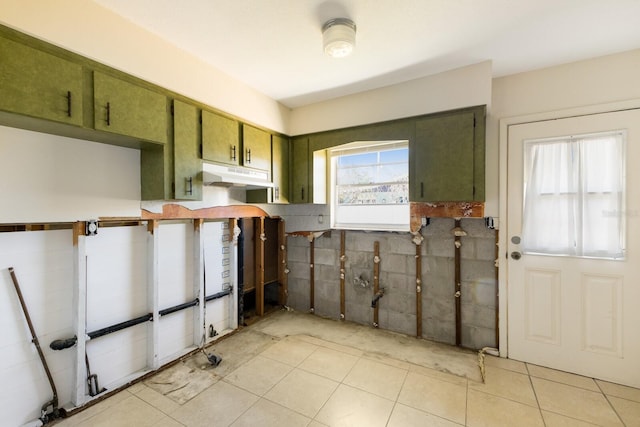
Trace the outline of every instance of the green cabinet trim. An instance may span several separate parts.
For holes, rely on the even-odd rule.
[[[202,164],[199,158],[199,143],[200,139],[199,130],[200,126],[198,110],[195,106],[176,100],[173,103],[173,155],[174,163],[173,188],[174,198],[184,200],[202,200]]]
[[[309,137],[296,137],[292,139],[290,150],[291,155],[290,160],[290,179],[291,183],[290,190],[290,202],[295,204],[310,203],[313,201],[312,187],[310,186],[312,169],[311,167],[312,163],[309,146]]]

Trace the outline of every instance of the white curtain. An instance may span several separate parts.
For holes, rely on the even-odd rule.
[[[607,258],[624,258],[624,212],[625,176],[624,169],[625,133],[620,131],[606,133],[541,140],[524,141],[524,200],[522,242],[524,251],[530,253]]]

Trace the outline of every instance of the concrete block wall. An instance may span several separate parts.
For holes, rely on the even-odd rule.
[[[345,248],[345,320],[372,325],[374,312],[371,304],[373,296],[374,243],[378,240],[380,247],[380,287],[385,287],[385,294],[379,302],[379,328],[416,335],[416,249],[411,233],[346,231]],[[486,229],[483,219],[463,219],[461,225],[468,234],[461,239],[462,323],[462,346],[475,349],[495,345],[496,290],[495,249],[495,230]],[[425,238],[421,246],[423,293],[422,320],[423,338],[455,345],[455,245],[451,230],[454,226],[454,219],[432,219],[430,225],[420,230]],[[340,319],[340,231],[333,230],[314,240],[315,315]],[[310,307],[310,241],[304,236],[288,236],[288,304],[291,308],[307,312]],[[365,286],[353,281],[360,278],[369,283]]]

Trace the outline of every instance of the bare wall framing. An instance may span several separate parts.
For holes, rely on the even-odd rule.
[[[292,232],[288,237],[288,306],[299,311],[310,311],[310,271],[314,272],[313,289],[314,293],[313,310],[316,315],[338,319],[344,314],[344,320],[371,325],[374,321],[374,293],[375,244],[379,243],[379,287],[384,289],[384,294],[377,300],[378,316],[378,327],[406,334],[451,344],[456,344],[455,243],[454,218],[432,218],[429,225],[421,228],[422,242],[416,246],[414,233],[344,231],[344,256],[341,260],[341,232],[317,233],[313,241],[313,260],[311,256],[310,236]],[[460,342],[463,347],[477,349],[496,346],[496,296],[497,290],[495,256],[495,230],[486,228],[484,218],[463,218],[460,224],[466,235],[460,237]],[[344,274],[345,300],[343,314],[341,308],[341,274]],[[417,311],[422,311],[421,322],[417,318]],[[417,304],[417,295],[421,295],[421,304]],[[341,272],[341,261],[344,261],[344,272]],[[421,286],[420,292],[416,292],[416,286]]]

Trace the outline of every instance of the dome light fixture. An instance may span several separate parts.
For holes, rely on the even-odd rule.
[[[350,55],[355,47],[356,24],[348,18],[337,18],[327,21],[322,28],[324,53],[334,58],[342,58]]]

